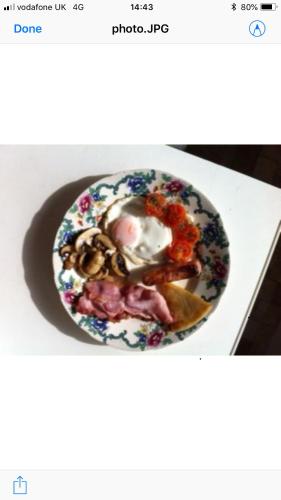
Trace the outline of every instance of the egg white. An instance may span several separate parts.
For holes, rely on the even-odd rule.
[[[144,203],[144,198],[129,196],[115,201],[108,209],[103,220],[104,229],[112,239],[111,229],[114,222],[121,217],[129,215],[134,218],[134,222],[137,230],[137,236],[135,242],[130,245],[119,245],[120,250],[129,258],[132,263],[136,265],[147,264],[157,264],[163,260],[163,251],[172,241],[172,230],[160,222],[156,217],[148,216],[145,214]]]

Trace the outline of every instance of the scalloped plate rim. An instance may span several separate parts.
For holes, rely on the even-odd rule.
[[[156,176],[160,175],[168,176],[172,180],[167,182],[177,181],[182,182],[185,186],[192,187],[199,196],[208,204],[211,209],[220,220],[224,235],[227,242],[227,254],[228,258],[227,269],[227,273],[225,277],[225,284],[216,301],[213,305],[213,307],[207,318],[204,318],[190,329],[178,331],[177,334],[184,335],[185,338],[172,341],[166,344],[161,343],[156,346],[147,346],[143,349],[138,349],[137,352],[147,352],[148,350],[161,349],[178,342],[185,340],[203,326],[203,325],[214,312],[217,308],[228,282],[231,261],[229,251],[229,241],[228,236],[223,225],[221,216],[211,201],[200,191],[186,180],[178,176],[175,176],[169,172],[156,169],[149,169],[139,168],[141,169],[122,170],[115,173],[106,175],[90,185],[80,193],[65,213],[59,226],[55,236],[52,254],[53,270],[54,271],[53,275],[56,288],[59,294],[60,300],[65,310],[70,317],[82,331],[86,333],[92,338],[102,345],[109,345],[115,348],[132,352],[132,350],[136,352],[136,350],[124,344],[112,345],[112,341],[105,342],[95,333],[92,332],[77,323],[65,301],[63,299],[57,285],[57,274],[55,258],[58,251],[55,244],[57,241],[60,230],[63,222],[73,205],[78,204],[79,200],[88,194],[90,189],[94,188],[100,184],[103,184],[108,182],[115,178],[134,176],[138,174],[155,172]],[[82,229],[93,226],[93,224],[86,225],[80,228]],[[130,319],[124,321],[132,321],[132,317]],[[166,338],[169,339],[170,332]],[[122,321],[117,324],[121,325]],[[109,325],[112,323],[108,321]],[[133,194],[128,195],[132,196]]]

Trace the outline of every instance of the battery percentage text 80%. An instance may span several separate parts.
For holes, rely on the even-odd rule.
[[[241,10],[246,11],[254,11],[258,10],[258,5],[256,4],[252,4],[248,3],[246,4],[241,4]],[[237,4],[235,3],[233,3],[232,6],[231,5],[233,11],[237,10]]]

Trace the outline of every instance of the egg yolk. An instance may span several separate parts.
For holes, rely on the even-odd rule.
[[[125,216],[118,219],[113,223],[112,230],[112,235],[115,241],[122,245],[127,246],[133,245],[138,239],[139,235],[139,228],[137,223],[134,217],[130,216]]]

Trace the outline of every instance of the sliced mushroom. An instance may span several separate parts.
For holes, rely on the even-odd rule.
[[[63,267],[64,269],[68,270],[72,269],[75,265],[77,260],[78,254],[75,252],[73,252],[68,255],[68,257],[64,260]]]
[[[85,251],[83,254],[79,255],[78,260],[77,258],[76,270],[81,277],[84,278],[90,278],[90,274],[89,276],[83,269],[83,265],[85,258],[86,260],[87,254]]]
[[[101,280],[106,278],[109,274],[109,269],[105,267],[103,267],[98,273],[93,276],[91,276],[90,280]]]
[[[64,245],[59,251],[60,256],[63,257],[67,256],[67,255],[72,253],[73,251],[73,246],[68,244],[66,245]]]
[[[112,268],[115,274],[122,277],[126,276],[130,273],[129,272],[127,268],[125,260],[121,253],[114,253],[111,258],[111,262]]]
[[[96,247],[102,250],[106,253],[111,255],[116,251],[116,247],[108,236],[104,234],[99,234],[94,238],[94,242]]]
[[[76,252],[81,253],[81,252],[83,248],[84,244],[86,244],[91,247],[92,245],[93,237],[96,235],[101,233],[100,229],[96,227],[93,227],[82,232],[77,238],[75,242],[75,248]]]
[[[103,254],[100,250],[97,250],[97,251],[90,253],[83,254],[82,264],[81,261],[79,262],[80,268],[87,276],[92,276],[98,273],[101,269],[104,264],[105,260],[105,258]]]
[[[63,269],[68,270],[72,269],[74,266],[74,264],[68,259],[66,259],[63,264]]]

